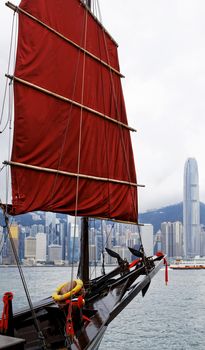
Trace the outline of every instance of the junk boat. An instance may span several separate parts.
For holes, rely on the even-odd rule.
[[[136,130],[128,125],[121,83],[122,74],[119,67],[116,42],[93,13],[91,1],[71,0],[22,0],[19,7],[7,1],[6,5],[18,16],[18,37],[15,70],[6,74],[7,79],[14,90],[14,131],[11,158],[5,161],[4,165],[11,169],[12,203],[5,203],[1,205],[4,214],[6,227],[28,302],[29,307],[12,314],[12,293],[7,293],[4,297],[4,308],[0,326],[1,332],[0,341],[2,349],[24,349],[28,350],[49,349],[95,350],[99,348],[101,340],[107,327],[118,314],[141,292],[145,295],[152,279],[164,262],[164,255],[160,253],[154,256],[146,256],[142,243],[138,249],[129,248],[135,259],[129,262],[112,249],[107,248],[107,254],[116,260],[117,265],[107,274],[103,268],[101,275],[93,279],[89,275],[89,230],[91,218],[135,225],[141,237],[138,219],[137,188],[142,185],[137,184],[130,134]],[[67,281],[67,277],[51,296],[36,303],[32,302],[23,271],[10,230],[10,216],[39,211],[62,213],[82,218],[81,239],[81,252],[78,273],[75,279],[72,271],[71,281]]]

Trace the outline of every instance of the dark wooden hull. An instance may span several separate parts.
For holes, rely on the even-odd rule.
[[[99,346],[105,331],[110,322],[123,310],[141,290],[144,296],[148,288],[152,278],[158,271],[161,267],[163,263],[163,259],[152,264],[154,266],[148,270],[143,266],[123,274],[120,271],[120,266],[107,275],[98,278],[92,281],[92,286],[91,291],[87,293],[85,305],[83,309],[83,314],[88,317],[90,321],[84,321],[84,323],[76,327],[74,340],[72,341],[65,335],[66,313],[65,309],[60,309],[56,303],[50,297],[40,302],[34,306],[36,317],[44,338],[44,348],[43,342],[36,329],[31,313],[29,309],[22,310],[14,315],[14,337],[25,339],[25,350],[53,349],[90,350],[97,350]]]

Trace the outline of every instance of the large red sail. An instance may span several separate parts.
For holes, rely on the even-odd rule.
[[[136,178],[130,137],[121,85],[117,52],[117,45],[100,24],[79,0],[34,0],[21,0],[19,15],[19,33],[16,64],[14,76],[15,111],[14,137],[11,163],[19,163],[12,165],[12,181],[13,213],[18,214],[38,210],[59,212],[82,216],[96,216],[137,222],[137,195]],[[31,166],[37,167],[31,170]]]

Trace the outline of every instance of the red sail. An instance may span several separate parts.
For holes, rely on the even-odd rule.
[[[13,215],[36,210],[53,211],[82,216],[96,216],[137,222],[137,193],[134,163],[129,130],[126,126],[127,120],[120,78],[117,51],[117,45],[94,17],[79,0],[34,0],[23,0],[20,5],[19,18],[19,36],[14,80],[15,114],[13,149],[11,161],[19,163],[24,167],[12,165],[12,181]],[[120,121],[120,125],[108,119]],[[35,165],[38,170],[28,168]],[[75,175],[80,173],[85,177],[79,177]],[[45,170],[51,168],[51,173]]]

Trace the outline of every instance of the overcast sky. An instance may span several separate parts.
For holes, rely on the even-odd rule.
[[[119,44],[119,54],[121,71],[126,77],[123,81],[124,92],[129,124],[139,131],[133,135],[133,145],[138,179],[138,183],[146,185],[145,189],[139,189],[139,199],[140,211],[156,208],[181,201],[183,196],[183,179],[184,163],[188,157],[195,157],[198,163],[200,194],[200,200],[205,202],[205,153],[204,149],[205,139],[205,10],[205,0],[100,0],[103,23]],[[12,11],[4,7],[4,2],[0,0],[0,96],[2,105],[3,76],[6,71],[12,15]],[[0,151],[2,156],[2,142],[0,142]]]

